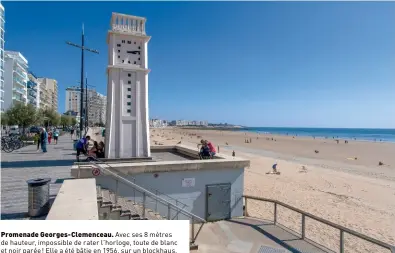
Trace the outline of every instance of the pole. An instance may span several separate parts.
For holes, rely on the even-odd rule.
[[[87,76],[86,79],[85,85],[86,89],[86,93],[85,91],[86,98],[85,105],[86,103],[85,112],[85,120],[86,118],[85,125],[85,126],[87,132],[88,124],[88,85]]]
[[[82,26],[82,35],[81,40],[82,38],[81,51],[81,83],[80,87],[81,91],[80,102],[80,134],[79,138],[82,138],[83,124],[82,120],[83,114],[83,103],[84,85],[84,26]]]
[[[80,133],[79,137],[82,138],[83,124],[83,119],[87,120],[87,115],[84,115],[84,109],[83,111],[84,102],[83,104],[84,90],[84,51],[86,50],[93,53],[99,54],[99,51],[98,51],[94,49],[86,48],[84,44],[84,25],[82,25],[82,34],[81,38],[82,42],[81,45],[78,45],[68,41],[66,41],[66,44],[76,47],[81,49],[81,72],[80,91],[81,91],[80,98],[80,128],[79,126]]]

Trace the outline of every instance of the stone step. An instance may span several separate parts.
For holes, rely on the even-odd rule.
[[[121,215],[124,211],[126,217],[126,212],[130,214],[130,219],[143,219],[143,209],[142,205],[138,203],[134,203],[131,200],[118,196],[118,203],[115,207],[116,200],[115,193],[114,193],[107,189],[100,188],[102,200],[101,205],[107,207],[107,205],[112,205],[112,209],[115,213],[110,217],[117,218],[118,209],[121,209]],[[160,220],[167,218],[160,216],[160,214],[156,213],[152,210],[146,207],[145,212],[145,218],[151,220]]]
[[[97,186],[97,193],[99,212],[99,219],[110,220],[165,220],[168,218],[162,216],[158,213],[156,213],[152,210],[148,208],[145,209],[145,218],[142,218],[143,208],[141,204],[135,203],[131,200],[123,197],[118,196],[118,203],[115,207],[115,194],[107,189],[103,189],[99,186]],[[190,242],[190,250],[198,250],[198,245]]]

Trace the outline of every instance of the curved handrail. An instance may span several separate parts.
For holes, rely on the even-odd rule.
[[[104,168],[99,164],[92,161],[89,163],[91,163],[99,167],[100,170],[103,170],[108,173],[113,177],[134,188],[146,194],[152,198],[157,200],[163,204],[166,204],[172,207],[177,211],[193,219],[206,223],[206,220],[187,211],[175,205],[160,197],[146,189],[132,182],[127,179],[120,176],[108,169]]]
[[[120,175],[119,174],[125,178],[130,177],[132,178],[134,183],[136,183],[136,178],[132,176],[128,175],[125,174],[117,170],[104,161],[103,161],[92,156],[88,156],[88,158],[92,159],[99,162],[104,163],[104,164],[112,169],[116,170],[116,174]],[[156,189],[152,188],[149,189],[152,190],[156,192],[158,194],[163,195],[170,199],[175,201],[177,206],[177,203],[182,204],[183,206],[182,208],[190,207],[189,206],[182,202],[166,194],[161,192]]]
[[[275,205],[279,205],[296,212],[301,214],[312,219],[320,222],[347,233],[357,237],[364,240],[380,246],[384,248],[388,249],[393,253],[395,253],[395,246],[393,246],[387,243],[378,240],[350,229],[319,217],[299,209],[289,205],[277,200],[247,195],[243,195],[243,196],[246,200],[249,199],[261,201],[274,203]],[[247,204],[245,204],[246,210],[247,212]]]

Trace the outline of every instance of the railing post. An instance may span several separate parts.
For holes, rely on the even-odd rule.
[[[177,211],[177,215],[176,216],[178,221],[179,217],[179,212],[180,211],[176,210]],[[176,207],[178,207],[178,202],[176,199]]]
[[[340,253],[344,253],[344,234],[343,230],[340,230]]]
[[[171,214],[171,207],[169,202],[168,204],[168,220],[170,220]]]
[[[155,211],[157,214],[157,208],[158,200],[159,199],[155,198]],[[157,197],[158,195],[158,190],[155,190],[155,193]]]
[[[245,198],[245,205],[244,216],[248,217],[246,216],[248,216],[247,213],[247,202],[248,198],[246,196]]]
[[[118,202],[119,188],[119,182],[116,178],[116,184],[115,199],[115,206],[117,207],[118,206]]]
[[[278,203],[274,202],[274,225],[276,225],[277,221],[277,204]]]
[[[142,216],[144,220],[145,217],[145,208],[146,194],[147,193],[143,192],[143,203],[142,207],[143,211]]]
[[[136,190],[134,186],[133,188],[133,200],[135,204],[136,202]],[[133,178],[133,183],[135,183],[135,178]]]
[[[305,239],[305,216],[306,215],[302,214],[302,224],[301,225],[302,229],[301,227],[302,233],[302,239]]]
[[[195,240],[194,229],[194,219],[192,216],[192,224],[191,229],[192,233],[191,231],[192,235],[192,239],[191,241],[193,244]]]

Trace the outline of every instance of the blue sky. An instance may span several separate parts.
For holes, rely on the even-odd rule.
[[[107,52],[106,35],[110,25],[111,11],[147,17],[146,31],[152,38],[149,44],[149,66],[152,70],[149,77],[149,96],[150,116],[166,119],[192,119],[257,126],[395,128],[395,2],[157,2],[4,2],[6,19],[5,30],[6,50],[20,51],[28,59],[30,68],[36,75],[57,79],[59,84],[59,112],[65,112],[65,88],[77,84],[80,78],[80,51],[65,44],[66,40],[80,44],[81,23],[85,24],[86,46],[99,50],[101,55],[86,54],[86,68],[89,84],[94,85],[99,92],[106,94],[106,80]]]

